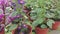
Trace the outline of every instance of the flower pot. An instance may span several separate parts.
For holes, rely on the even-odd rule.
[[[28,33],[31,34],[32,34],[32,27],[28,25],[27,25],[30,32]]]
[[[1,34],[5,34],[5,31],[3,29],[0,33]]]
[[[38,27],[36,27],[35,30],[36,34],[47,34],[49,29],[48,28],[42,29]]]
[[[29,30],[29,34],[32,34],[32,27],[28,25],[27,26]],[[16,30],[16,29],[12,31],[12,34],[14,34]]]
[[[58,28],[60,24],[60,21],[55,21],[55,22],[52,27],[53,30],[59,29]]]

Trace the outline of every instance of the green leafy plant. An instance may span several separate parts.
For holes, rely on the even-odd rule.
[[[60,7],[57,6],[60,6],[60,5],[57,4],[60,4],[58,0],[57,1],[57,2],[54,0],[52,0],[52,2],[51,0],[49,4],[47,3],[46,2],[48,10],[47,8],[46,11],[47,9],[46,16],[48,18],[54,18],[52,19],[56,20],[60,19],[60,10],[57,8],[60,8]],[[50,7],[50,8],[49,9],[49,7]]]
[[[47,18],[46,15],[46,11],[47,13],[45,6],[42,8],[42,5],[41,8],[36,8],[35,11],[37,11],[37,16],[36,20],[32,23],[33,26],[43,28],[52,28],[52,24],[55,22],[52,20]],[[43,4],[44,4],[44,3],[43,2]],[[50,23],[50,21],[51,21],[51,22]]]
[[[46,20],[41,18],[41,19],[34,21],[32,25],[36,27],[39,26],[37,27],[44,28],[52,28],[52,23],[53,25],[54,21],[50,19]]]

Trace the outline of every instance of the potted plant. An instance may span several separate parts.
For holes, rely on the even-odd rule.
[[[46,20],[43,18],[39,18],[41,19],[36,19],[38,20],[34,21],[33,26],[35,26],[35,30],[36,34],[47,34],[50,28],[51,30],[52,26],[52,23],[53,25],[54,21],[50,19]]]
[[[4,31],[5,26],[5,22],[6,18],[5,20],[6,15],[5,17],[5,11],[6,7],[10,6],[9,2],[8,4],[9,1],[5,0],[0,0],[0,11],[3,13],[0,13],[1,14],[0,17],[0,34],[5,34],[5,29]],[[11,1],[12,0],[10,0],[10,1]],[[6,3],[6,1],[7,1],[7,2]]]
[[[60,12],[58,8],[60,8],[58,6],[60,5],[57,6],[56,2],[52,1],[51,2],[50,4],[45,3],[47,4],[47,8],[49,9],[45,9],[47,10],[46,17],[51,19],[55,21],[55,22],[52,27],[53,30],[56,30],[60,24]],[[59,4],[58,1],[57,3]],[[50,6],[51,7],[49,7],[49,6]]]
[[[19,14],[20,15],[17,15],[13,17],[9,17],[11,21],[9,22],[11,22],[9,26],[9,23],[6,27],[7,31],[5,32],[12,31],[12,34],[24,34],[22,33],[27,34],[31,34],[32,32],[32,27],[31,26],[24,23],[23,24],[24,20],[23,22],[23,16]]]
[[[21,24],[21,22],[20,23],[21,25],[20,25],[16,29],[14,33],[12,32],[12,34],[18,34],[18,33],[23,34],[24,33],[24,34],[31,34],[32,31],[32,29],[30,25],[24,24],[23,23]],[[21,20],[20,20],[21,21]],[[15,22],[15,21],[14,22]],[[18,23],[18,22],[17,22]]]
[[[51,11],[54,9],[52,9],[46,13],[46,17],[50,19],[54,20],[55,22],[52,27],[53,30],[56,30],[60,24],[60,19],[59,15],[60,17],[60,12],[56,10],[57,11]],[[47,17],[47,16],[48,16],[49,17]]]
[[[13,33],[11,34],[32,34],[32,30],[31,26],[24,24],[20,26],[17,27],[19,28],[17,28],[11,32]]]
[[[22,11],[23,11],[23,9],[25,2],[24,0],[18,0],[18,3],[14,3],[16,2],[12,3],[13,5],[12,4],[11,9],[12,7],[15,12],[13,12],[8,16],[10,21],[8,22],[10,22],[6,27],[7,31],[5,32],[9,32],[12,31],[12,34],[31,34],[32,32],[32,27],[29,25],[25,24],[24,20],[25,22],[25,16]],[[21,4],[21,2],[22,2],[22,3]],[[18,8],[18,6],[19,6],[19,7]],[[16,8],[15,9],[15,7],[16,7]],[[10,24],[10,25],[9,26],[9,24]]]
[[[59,29],[58,28],[60,25],[60,20],[59,15],[60,17],[60,12],[58,11],[56,11],[55,14],[56,15],[52,18],[50,19],[53,19],[55,22],[52,27],[53,30]]]
[[[35,30],[36,34],[47,34],[50,28],[51,29],[52,29],[52,25],[54,22],[54,20],[47,18],[46,17],[46,12],[45,8],[36,8],[35,11],[37,11],[37,17],[33,22],[32,24],[34,28],[35,25]]]

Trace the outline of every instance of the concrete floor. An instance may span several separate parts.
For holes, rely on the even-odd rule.
[[[58,30],[54,30],[48,33],[49,34],[60,34],[60,31]]]

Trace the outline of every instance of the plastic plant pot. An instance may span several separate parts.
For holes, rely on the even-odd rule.
[[[49,30],[48,28],[44,28],[44,29],[37,27],[35,29],[36,34],[47,34]]]
[[[0,33],[1,34],[5,34],[4,30],[3,29]]]
[[[29,34],[32,34],[32,27],[28,25],[27,25],[29,30]],[[12,33],[13,34],[15,33],[15,30],[13,30]]]
[[[55,22],[52,27],[53,30],[57,30],[60,25],[60,21],[55,21]]]

